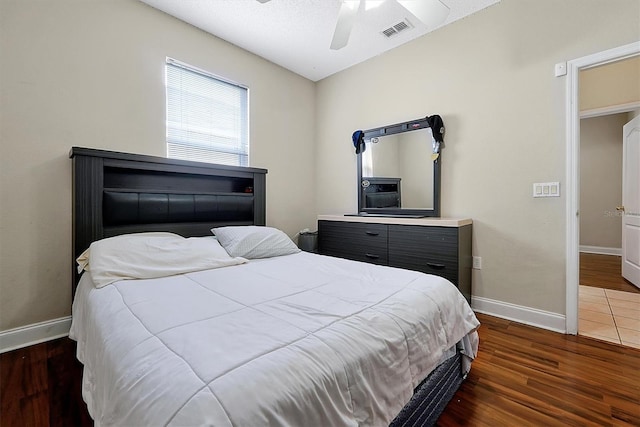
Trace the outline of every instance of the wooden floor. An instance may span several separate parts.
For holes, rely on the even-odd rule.
[[[634,293],[640,293],[640,289],[635,286],[623,278],[621,274],[621,257],[612,255],[605,255],[586,253],[580,253],[580,275],[579,279],[580,285],[616,290]]]
[[[438,422],[438,426],[640,426],[640,351],[587,338],[559,334],[484,315],[477,315],[481,322],[479,354],[467,379],[449,404]],[[70,339],[65,338],[0,355],[0,423],[1,427],[22,426],[87,426],[92,425],[80,396],[81,365],[74,358],[75,345]]]
[[[609,344],[589,338],[560,334],[484,315],[477,315],[481,322],[479,354],[467,379],[447,407],[437,425],[444,426],[640,426],[640,350]]]
[[[5,353],[0,355],[0,426],[5,427],[19,426],[23,427],[54,426],[92,426],[93,422],[86,411],[86,407],[81,396],[81,384],[82,366],[75,357],[75,342],[67,338],[63,338]]]

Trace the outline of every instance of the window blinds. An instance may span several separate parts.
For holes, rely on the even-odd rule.
[[[248,122],[248,88],[227,82],[189,66],[168,58],[166,66],[167,108],[167,157],[239,166],[249,166]]]

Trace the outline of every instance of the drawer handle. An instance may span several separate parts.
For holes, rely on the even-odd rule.
[[[378,236],[379,234],[378,232],[368,231],[365,232],[365,233],[370,236]]]
[[[381,257],[378,255],[367,253],[365,253],[365,255],[367,258],[374,259],[378,259]]]
[[[443,264],[439,264],[430,262],[426,262],[427,266],[433,269],[437,270],[441,270],[445,268],[445,265]]]

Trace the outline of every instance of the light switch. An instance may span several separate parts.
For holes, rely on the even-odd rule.
[[[546,197],[560,197],[560,189],[559,182],[550,182],[546,183],[533,183],[533,198]]]

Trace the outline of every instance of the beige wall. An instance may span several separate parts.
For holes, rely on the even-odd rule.
[[[580,245],[608,248],[621,248],[622,228],[621,218],[615,208],[622,203],[622,126],[629,121],[627,112],[613,115],[584,119],[580,123]]]
[[[434,209],[433,198],[433,163],[423,161],[426,158],[430,159],[433,151],[430,129],[424,129],[420,131],[415,131],[398,134],[398,144],[401,175],[402,179],[401,184],[401,199],[403,208],[430,209]]]
[[[73,145],[162,156],[166,155],[164,69],[165,57],[170,56],[250,87],[251,166],[267,168],[267,222],[293,235],[302,228],[315,226],[313,141],[315,117],[315,84],[301,77],[134,0],[62,0],[56,1],[0,0],[0,331],[70,314],[71,260],[71,163],[67,154]]]
[[[373,177],[394,177],[396,178],[400,176],[399,151],[397,140],[399,135],[391,135],[379,138],[380,142],[376,143],[370,142],[366,143],[366,150],[371,151]]]
[[[640,102],[640,57],[636,56],[628,59],[581,71],[579,76],[580,86],[579,99],[581,112],[582,111],[636,102]]]
[[[354,129],[372,128],[432,114],[441,114],[447,127],[442,163],[442,216],[473,218],[473,253],[483,257],[483,270],[474,270],[472,295],[558,313],[565,313],[565,199],[562,185],[565,179],[565,77],[554,78],[554,64],[640,40],[640,3],[636,0],[502,0],[499,4],[319,82],[317,93],[317,199],[320,213],[354,212],[356,208],[355,166],[357,161],[349,141]],[[532,182],[561,181],[562,196],[557,198],[532,199]],[[344,100],[359,100],[358,107]]]
[[[637,112],[632,112],[582,119],[580,126],[580,245],[608,248],[621,248],[621,218],[614,208],[621,204],[622,192],[622,126],[634,117]],[[589,113],[603,108],[618,107],[640,102],[640,56],[634,57],[581,71],[579,77],[579,93],[580,111]]]

